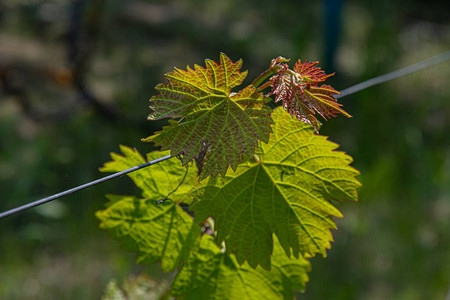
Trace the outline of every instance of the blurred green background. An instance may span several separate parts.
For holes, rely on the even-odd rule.
[[[244,58],[243,70],[249,69],[248,83],[267,67],[271,59],[280,55],[296,59],[319,60],[327,73],[337,72],[329,81],[338,90],[450,50],[449,1],[347,1],[339,0],[309,1],[213,0],[125,1],[1,0],[0,6],[0,212],[104,176],[97,170],[121,144],[138,148],[142,152],[152,151],[151,145],[139,142],[163,124],[147,121],[149,98],[155,94],[154,86],[163,80],[163,74],[176,67],[203,63],[205,57],[217,60],[221,50],[234,60]],[[450,285],[450,64],[446,62],[422,71],[341,99],[345,109],[353,115],[353,119],[339,118],[326,122],[321,131],[355,159],[354,166],[362,172],[359,203],[338,204],[344,215],[334,233],[335,240],[327,258],[314,257],[306,293],[297,295],[301,299],[445,299]],[[128,178],[121,178],[10,217],[0,220],[0,299],[100,299],[108,284],[123,283],[132,274],[148,273],[154,285],[164,285],[171,275],[161,275],[158,266],[139,266],[134,263],[134,254],[121,251],[119,243],[110,239],[99,228],[94,212],[104,206],[106,193],[126,194],[135,193],[136,189]]]

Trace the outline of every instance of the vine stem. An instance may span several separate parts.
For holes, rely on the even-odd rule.
[[[258,76],[252,83],[253,86],[259,91],[261,91],[266,88],[270,86],[270,82],[267,82],[262,85],[261,85],[266,79],[275,74],[280,70],[280,66],[275,64],[273,59],[270,68],[265,71]],[[280,62],[284,62],[289,61],[289,60],[283,58]]]
[[[265,88],[260,86],[269,76],[273,75],[278,71],[273,68],[269,68],[258,76],[252,83],[252,84],[256,89],[261,90]],[[262,85],[265,86],[266,84]]]
[[[275,59],[272,59],[269,69],[260,74],[252,83],[253,86],[259,91],[261,91],[270,86],[270,82],[267,82],[262,85],[261,84],[270,76],[275,74],[280,71],[281,66],[278,64],[283,63],[285,63],[290,61],[291,60],[280,56]]]
[[[450,51],[446,52],[423,61],[395,71],[379,76],[355,85],[340,91],[341,95],[336,95],[335,98],[341,98],[360,91],[372,86],[376,85],[402,77],[437,64],[450,60]],[[131,168],[120,172],[115,173],[97,180],[93,181],[65,191],[21,206],[4,212],[0,213],[0,219],[25,210],[51,201],[73,193],[127,174],[135,171],[171,158],[171,154],[154,160]],[[256,78],[251,85],[260,91],[269,86],[266,84],[260,85],[270,76],[278,72],[278,66],[272,66]],[[288,61],[287,59],[281,58],[280,62],[284,62]],[[446,300],[450,300],[450,289],[449,293]]]

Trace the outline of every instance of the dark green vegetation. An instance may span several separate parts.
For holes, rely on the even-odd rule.
[[[118,143],[133,146],[145,154],[152,146],[138,141],[150,131],[159,129],[145,119],[149,112],[147,99],[155,94],[154,86],[163,80],[163,74],[178,66],[202,62],[205,57],[215,59],[221,50],[235,60],[242,57],[250,79],[267,67],[267,61],[276,56],[320,60],[327,73],[336,71],[337,75],[329,79],[337,90],[445,51],[450,42],[447,8],[437,2],[424,4],[412,0],[403,5],[390,1],[347,3],[343,6],[341,35],[333,68],[324,64],[325,47],[330,38],[325,35],[322,3],[293,3],[250,1],[162,1],[158,3],[110,1],[77,1],[71,6],[62,1],[3,1],[0,5],[0,169],[1,211],[99,177],[98,167],[109,159],[109,152],[118,152]],[[312,260],[312,270],[306,292],[301,299],[444,299],[448,289],[450,257],[449,125],[450,105],[449,69],[447,63],[339,100],[354,118],[339,118],[328,122],[320,129],[355,159],[354,166],[361,171],[360,202],[339,207],[345,218],[336,220],[338,230],[334,232],[335,241],[325,260],[319,257]],[[104,207],[104,193],[133,194],[137,192],[128,179],[123,178],[3,220],[0,224],[0,299],[46,299],[50,298],[98,299],[112,277],[123,283],[131,272],[136,274],[145,269],[156,281],[163,280],[157,267],[134,266],[134,255],[125,253],[99,229],[93,212]]]

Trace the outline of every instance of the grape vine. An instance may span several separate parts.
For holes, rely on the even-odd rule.
[[[135,149],[121,145],[121,154],[111,154],[112,160],[103,166],[102,172],[117,172],[167,154],[180,155],[181,161],[169,160],[128,175],[142,192],[140,196],[109,195],[107,207],[96,214],[101,222],[100,226],[122,242],[125,249],[137,252],[137,263],[159,262],[164,272],[177,272],[170,288],[171,295],[186,299],[291,299],[295,290],[304,291],[308,279],[307,273],[311,268],[308,259],[319,253],[325,256],[333,239],[330,229],[337,229],[332,217],[343,217],[332,201],[357,201],[357,189],[361,186],[356,177],[360,173],[349,165],[353,158],[337,150],[338,146],[319,134],[320,123],[315,116],[316,112],[325,119],[341,114],[350,118],[333,96],[339,93],[328,85],[320,85],[330,76],[316,66],[317,62],[297,61],[292,71],[287,64],[289,60],[281,57],[274,59],[266,70],[252,84],[237,91],[232,91],[243,82],[247,72],[241,72],[242,60],[234,62],[222,52],[219,63],[207,59],[204,67],[196,65],[186,70],[176,69],[166,75],[167,81],[155,87],[159,94],[151,98],[149,120],[172,118],[169,125],[145,139],[161,146],[161,150],[148,153],[145,158]],[[273,95],[283,106],[272,109],[267,105]],[[268,94],[262,92],[270,87]]]

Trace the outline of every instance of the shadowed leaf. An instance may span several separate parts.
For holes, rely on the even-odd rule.
[[[198,239],[200,232],[200,227],[193,223],[192,217],[180,208],[177,204],[164,202],[166,203],[157,204],[153,201],[140,199],[132,196],[121,196],[109,195],[108,198],[112,201],[107,204],[107,208],[101,211],[97,211],[96,215],[101,221],[100,228],[107,230],[113,238],[119,239],[126,250],[137,252],[137,262],[149,264],[160,260],[162,269],[167,272],[175,270],[187,255],[193,243]]]
[[[160,260],[162,268],[166,272],[175,270],[189,251],[194,241],[198,239],[200,232],[200,227],[194,223],[192,217],[179,206],[178,202],[190,203],[190,197],[186,196],[188,191],[197,183],[196,171],[194,167],[184,168],[178,159],[174,158],[128,174],[128,175],[142,191],[143,199],[132,196],[107,195],[110,200],[107,204],[107,208],[96,212],[96,216],[101,222],[100,227],[106,230],[115,238],[121,241],[124,248],[130,251],[137,252],[137,263],[151,263]],[[105,163],[100,171],[107,172],[114,172],[121,171],[146,162],[142,156],[137,150],[124,146],[120,146],[123,155],[111,153],[112,161]],[[151,161],[169,153],[156,151],[147,154],[147,160]]]

